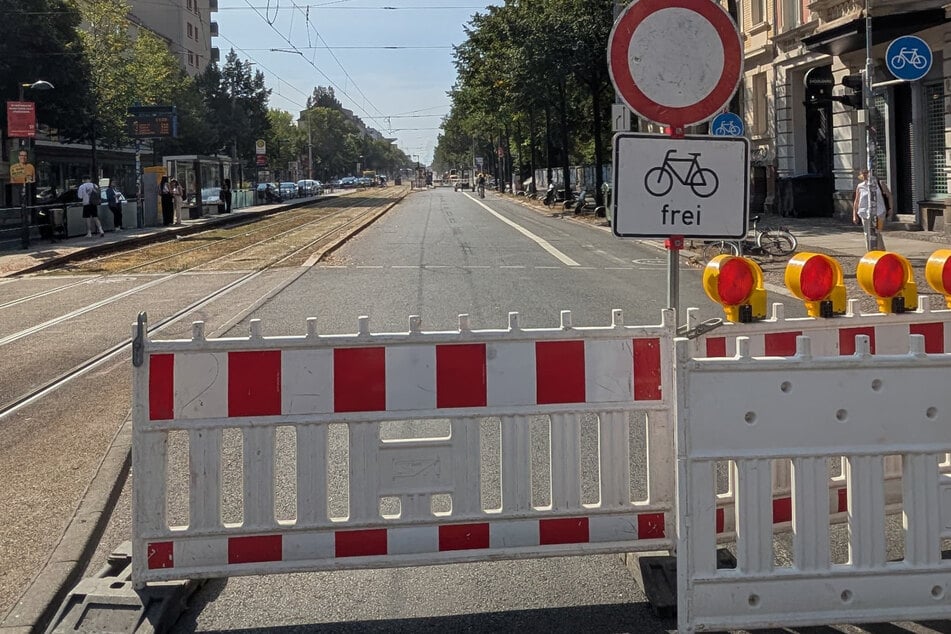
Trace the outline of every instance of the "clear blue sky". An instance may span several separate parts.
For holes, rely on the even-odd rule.
[[[464,28],[473,14],[485,11],[488,4],[477,0],[219,0],[219,12],[212,17],[218,22],[220,35],[212,41],[221,49],[222,61],[230,47],[265,73],[267,86],[272,90],[270,106],[298,114],[315,85],[333,86],[340,102],[387,137],[397,139],[397,145],[409,155],[418,155],[423,164],[431,161],[442,117],[450,110],[447,94],[457,78],[452,61],[452,47],[465,41]]]

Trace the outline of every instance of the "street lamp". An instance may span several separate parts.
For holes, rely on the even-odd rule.
[[[24,176],[22,184],[21,195],[21,245],[24,250],[30,247],[30,218],[27,207],[28,177]],[[50,82],[43,80],[38,80],[32,83],[19,83],[19,101],[24,102],[24,92],[26,89],[37,90],[49,90],[55,88]],[[20,138],[20,151],[27,151],[27,158],[31,147],[31,137]],[[32,180],[35,182],[35,175]]]

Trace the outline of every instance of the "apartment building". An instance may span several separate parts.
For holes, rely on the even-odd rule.
[[[218,0],[164,0],[160,3],[153,0],[130,0],[133,15],[144,25],[169,41],[170,50],[180,57],[183,67],[189,75],[195,76],[205,70],[209,63],[218,61],[219,52],[211,40],[218,35],[218,24],[212,20],[212,16],[218,9]]]
[[[949,177],[947,149],[951,144],[951,108],[946,93],[946,78],[951,77],[951,23],[943,0],[870,0],[872,57],[876,83],[893,80],[884,60],[888,44],[901,35],[918,35],[931,46],[934,61],[926,78],[915,82],[897,82],[874,90],[870,112],[857,107],[858,95],[842,84],[845,77],[856,79],[866,65],[866,0],[737,0],[745,50],[743,114],[754,150],[754,203],[757,162],[766,163],[768,193],[764,207],[786,214],[850,217],[857,171],[867,163],[866,125],[871,125],[876,175],[890,186],[898,213],[914,214],[921,223],[923,206],[943,207],[948,198]]]

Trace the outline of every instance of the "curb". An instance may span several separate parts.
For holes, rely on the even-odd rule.
[[[52,554],[42,569],[35,577],[0,624],[0,634],[21,634],[43,631],[56,612],[68,592],[77,581],[105,529],[129,472],[131,459],[132,419],[130,415],[115,434],[109,448]]]

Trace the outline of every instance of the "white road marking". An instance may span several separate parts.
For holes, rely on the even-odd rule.
[[[544,239],[538,236],[527,229],[503,216],[490,208],[486,205],[467,193],[466,196],[503,222],[509,225],[536,243],[567,266],[572,267],[580,266],[578,263],[557,249]]]
[[[500,265],[499,269],[525,269],[526,267],[527,266],[521,265]]]

